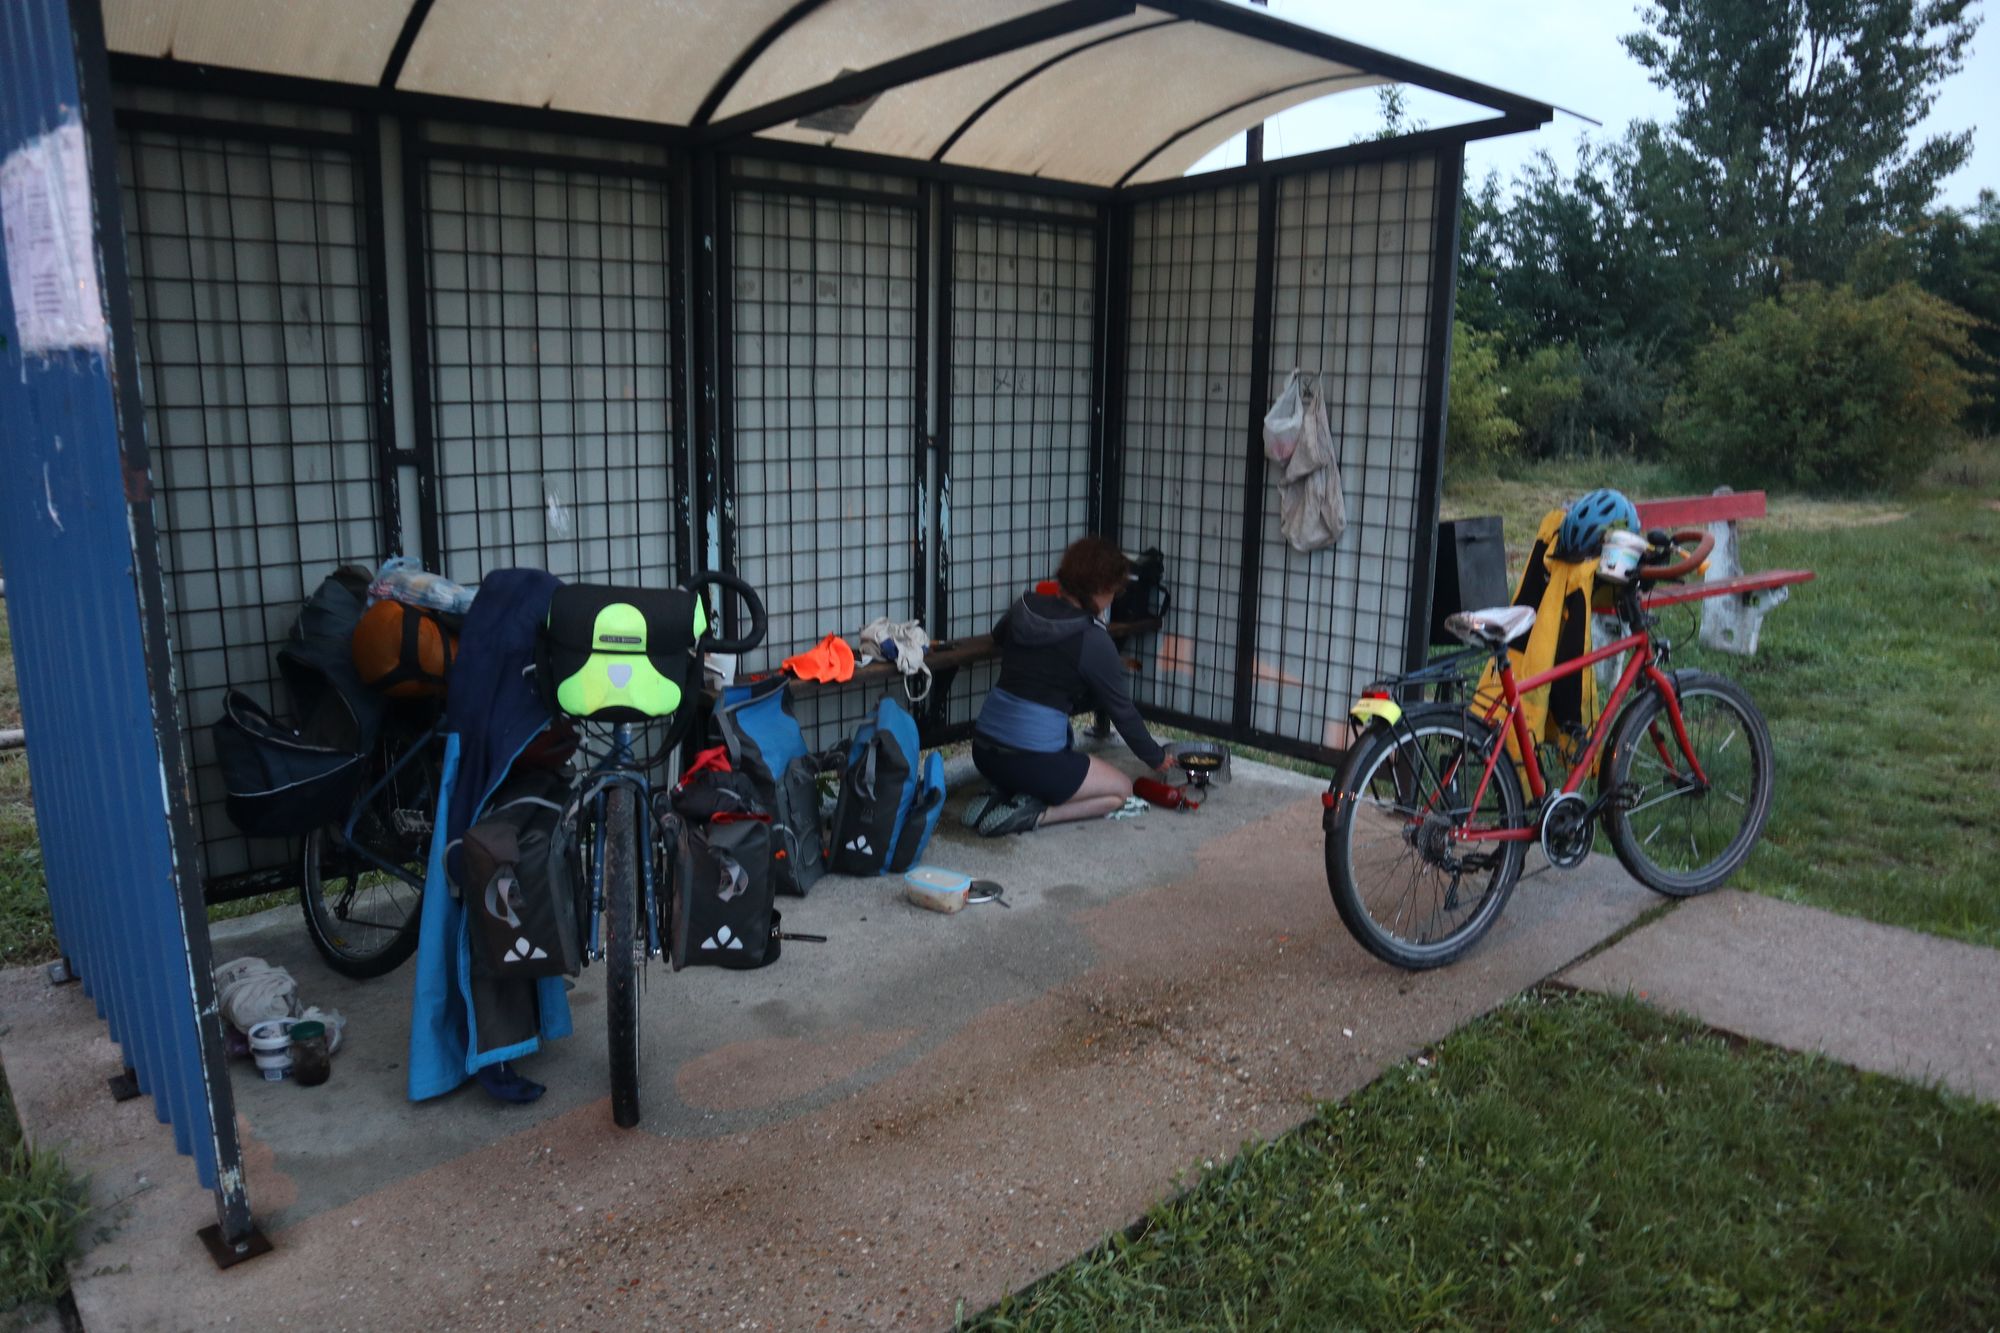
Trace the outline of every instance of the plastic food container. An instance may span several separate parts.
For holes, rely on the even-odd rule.
[[[1621,529],[1614,529],[1606,533],[1599,562],[1598,577],[1613,583],[1623,584],[1630,582],[1649,547],[1647,541],[1640,535]]]

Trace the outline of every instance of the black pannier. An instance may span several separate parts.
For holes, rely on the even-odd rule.
[[[345,810],[362,789],[365,777],[365,754],[308,742],[300,731],[280,722],[240,691],[233,691],[226,697],[224,715],[212,727],[213,742],[224,782],[228,817],[243,833],[263,837],[292,837],[305,835]]]

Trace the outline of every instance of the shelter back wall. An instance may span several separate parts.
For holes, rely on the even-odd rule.
[[[304,594],[338,561],[373,563],[405,547],[461,581],[522,563],[574,578],[663,584],[716,562],[734,565],[772,602],[772,639],[752,670],[877,615],[925,615],[940,634],[982,634],[1020,589],[1050,574],[1064,544],[1093,526],[1165,552],[1175,608],[1167,632],[1138,646],[1137,696],[1155,717],[1306,750],[1332,744],[1354,688],[1404,659],[1415,587],[1427,567],[1426,397],[1441,372],[1432,268],[1443,158],[1427,156],[1331,168],[1115,206],[747,158],[724,164],[715,457],[692,444],[686,227],[673,164],[657,146],[432,123],[383,136],[365,114],[125,88],[122,170],[182,726],[194,765],[207,876],[288,878],[295,850],[238,838],[225,819],[207,733],[231,687],[279,705],[271,660]],[[1285,547],[1256,446],[1255,421],[1292,366],[1320,374],[1339,441],[1351,528],[1337,550],[1303,557]],[[875,701],[849,690],[801,704],[815,744],[834,744]],[[962,730],[991,680],[991,668],[966,672],[930,722]],[[1128,319],[1107,328],[1107,292],[1129,285]]]

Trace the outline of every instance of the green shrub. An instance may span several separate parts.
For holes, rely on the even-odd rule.
[[[1684,385],[1669,403],[1669,432],[1683,459],[1718,481],[1772,483],[1821,490],[1866,490],[1913,485],[1935,457],[1955,439],[1956,424],[1971,402],[1976,377],[1968,367],[1980,356],[1972,340],[1973,319],[1957,308],[1904,282],[1864,298],[1845,286],[1829,288],[1804,283],[1754,305],[1696,352]]]
[[[1505,410],[1506,389],[1499,377],[1499,336],[1482,332],[1454,322],[1447,422],[1447,455],[1459,461],[1494,461],[1514,454],[1522,428]]]
[[[1505,366],[1501,372],[1508,414],[1522,427],[1522,452],[1534,458],[1565,456],[1575,452],[1570,446],[1582,392],[1581,358],[1573,344],[1543,345]]]

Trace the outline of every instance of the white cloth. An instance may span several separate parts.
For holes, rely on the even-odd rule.
[[[219,966],[214,973],[220,1012],[237,1030],[246,1033],[259,1022],[298,1016],[300,1010],[296,982],[286,970],[254,957],[242,957]]]
[[[1276,413],[1290,395],[1297,393],[1302,401],[1302,422],[1290,449],[1284,449],[1282,436],[1275,439],[1267,414],[1265,432],[1266,458],[1284,465],[1277,475],[1280,494],[1281,529],[1293,548],[1301,552],[1311,552],[1336,545],[1346,526],[1343,494],[1337,464],[1338,450],[1329,425],[1323,397],[1314,384],[1300,387],[1295,369],[1272,412]]]
[[[885,617],[877,617],[860,630],[858,660],[864,663],[879,659],[892,661],[902,675],[906,693],[912,702],[919,702],[929,695],[931,684],[931,672],[924,659],[930,640],[919,620],[892,621]]]
[[[258,1023],[280,1019],[323,1022],[327,1028],[330,1053],[339,1049],[344,1034],[345,1018],[337,1012],[314,1007],[301,1009],[296,981],[284,968],[271,965],[259,958],[245,956],[218,966],[214,974],[219,1010],[226,1021],[245,1035]]]

